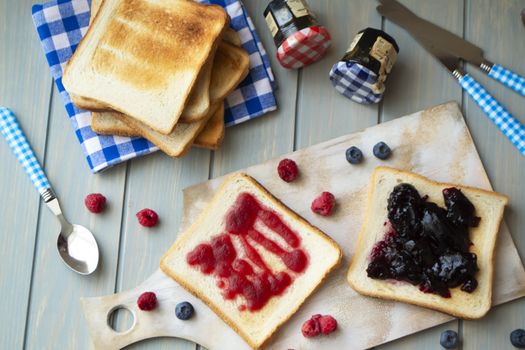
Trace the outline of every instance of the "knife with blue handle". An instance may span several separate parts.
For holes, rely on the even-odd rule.
[[[395,0],[379,0],[380,4],[377,9],[381,15],[404,28],[428,51],[436,57],[451,73],[458,81],[461,86],[473,99],[484,112],[524,156],[525,154],[525,127],[513,116],[485,89],[471,76],[462,69],[460,63],[462,59],[478,67],[489,76],[525,97],[525,78],[497,64],[492,63],[484,58],[482,49],[456,35],[440,27],[417,16],[404,6]]]

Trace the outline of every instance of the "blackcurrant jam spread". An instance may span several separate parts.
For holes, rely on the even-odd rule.
[[[480,218],[475,216],[475,207],[458,188],[447,188],[442,191],[446,208],[439,207],[436,203],[427,201],[427,196],[421,197],[417,190],[410,184],[403,183],[394,187],[388,199],[388,220],[385,224],[386,232],[384,239],[376,243],[372,250],[367,271],[368,277],[376,279],[391,279],[408,282],[419,287],[424,293],[434,293],[446,298],[450,297],[450,289],[461,286],[461,290],[471,293],[476,289],[478,283],[475,276],[478,270],[476,254],[469,252],[471,242],[469,238],[469,228],[479,225]]]
[[[233,300],[242,295],[246,303],[239,306],[240,311],[257,311],[264,307],[271,298],[282,294],[293,282],[296,275],[304,272],[308,265],[308,257],[301,247],[300,236],[288,226],[275,211],[263,206],[250,193],[241,193],[227,213],[225,219],[225,232],[213,237],[209,243],[202,243],[198,245],[187,255],[186,260],[189,265],[200,270],[204,275],[214,275],[217,280],[215,285],[222,290],[223,297],[227,300]],[[286,267],[284,271],[272,271],[256,248],[256,245],[279,258]],[[258,221],[281,237],[286,243],[286,247],[268,237],[256,229],[255,224]],[[233,240],[237,240],[243,254],[239,254],[234,246]]]

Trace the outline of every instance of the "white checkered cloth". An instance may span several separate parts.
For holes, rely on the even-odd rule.
[[[0,131],[20,163],[23,167],[26,174],[28,175],[37,191],[41,194],[45,191],[50,188],[49,182],[33,152],[22,130],[21,129],[13,112],[7,108],[0,106]]]
[[[143,138],[134,138],[97,135],[91,128],[91,113],[75,107],[62,84],[62,76],[63,70],[89,26],[90,12],[90,0],[53,0],[40,5],[34,5],[32,9],[33,19],[52,73],[79,141],[86,156],[89,166],[94,173],[130,159],[156,151],[159,149]],[[250,71],[248,77],[225,100],[225,126],[231,126],[255,118],[276,109],[276,102],[273,91],[275,84],[268,57],[258,37],[252,22],[240,0],[198,0],[201,2],[221,5],[231,17],[230,26],[238,32],[243,48],[248,52],[250,60]]]
[[[485,113],[496,125],[503,133],[516,147],[525,156],[525,127],[514,117],[474,79],[470,75],[466,74],[459,81],[460,85],[462,86],[481,108]]]
[[[524,96],[525,96],[525,78],[501,66],[494,64],[488,74],[489,76],[493,78]]]

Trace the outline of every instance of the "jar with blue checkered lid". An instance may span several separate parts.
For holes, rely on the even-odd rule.
[[[273,37],[277,50],[276,56],[281,65],[286,68],[293,69],[301,68],[317,61],[323,56],[331,45],[331,38],[327,29],[319,24],[316,17],[304,0],[271,0],[264,12],[264,17]]]
[[[367,104],[378,103],[382,98],[385,91],[385,82],[395,63],[399,49],[395,40],[389,35],[382,30],[370,28],[366,28],[356,35],[342,59],[333,66],[329,75],[332,83],[338,92],[358,103]]]

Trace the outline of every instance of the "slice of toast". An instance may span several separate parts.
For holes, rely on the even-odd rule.
[[[169,156],[174,157],[182,157],[187,153],[197,137],[204,129],[208,121],[212,118],[214,114],[218,114],[217,118],[224,118],[224,110],[221,103],[212,107],[207,117],[199,121],[192,123],[178,123],[174,131],[168,135],[161,134],[136,120],[127,117],[122,114],[114,112],[102,112],[105,113],[111,113],[111,118],[118,118],[122,122],[126,123],[133,131],[135,135],[143,137],[147,139],[158,147],[162,151]]]
[[[105,111],[101,111],[97,112],[93,111],[92,114],[91,127],[94,132],[101,135],[110,135],[128,137],[139,137],[140,135],[125,121],[117,116],[115,116],[118,112]]]
[[[94,100],[107,107],[133,117],[159,132],[165,134],[171,133],[180,117],[199,74],[206,63],[213,55],[220,38],[227,25],[229,18],[222,7],[213,5],[206,5],[184,0],[159,0],[154,2],[135,0],[106,0],[102,4],[88,31],[66,67],[63,78],[63,84],[71,94]]]
[[[161,260],[160,266],[162,270],[185,288],[202,300],[242,337],[254,349],[260,348],[282,324],[288,320],[340,262],[342,253],[336,242],[288,208],[275,198],[255,180],[246,174],[239,173],[229,177],[222,185],[206,208],[195,222],[185,232],[181,233],[177,240]],[[222,295],[232,288],[233,279],[244,280],[232,271],[229,279],[219,278],[217,269],[206,269],[207,275],[196,265],[191,266],[188,262],[205,256],[194,252],[199,245],[207,245],[210,241],[217,242],[218,235],[225,240],[231,240],[233,248],[225,249],[213,243],[213,259],[225,259],[232,264],[234,271],[244,271],[249,275],[243,283],[243,289],[247,294],[230,295],[228,300]],[[251,219],[249,226],[288,252],[303,250],[307,257],[307,264],[303,272],[295,273],[279,257],[251,239],[251,235],[226,233],[234,227],[246,227]],[[266,272],[274,276],[285,273],[292,277],[291,284],[278,295],[272,297],[256,311],[252,310],[247,295],[254,297],[271,290],[271,287],[264,288],[265,283],[257,283],[266,270],[260,266],[265,266],[272,272]],[[251,199],[248,205],[251,214],[245,215],[238,206],[247,198]],[[270,229],[264,222],[264,217],[278,226],[275,230]],[[222,265],[221,271],[227,271],[229,267]],[[237,215],[231,212],[237,210]]]
[[[387,167],[379,167],[374,170],[369,188],[367,206],[364,223],[361,229],[356,249],[347,276],[349,284],[359,293],[370,296],[409,303],[437,310],[458,317],[468,319],[478,319],[487,313],[491,306],[492,300],[493,258],[496,240],[503,214],[504,208],[508,200],[506,196],[497,193],[469,187],[435,182],[419,175]],[[478,286],[472,293],[461,291],[459,287],[451,289],[451,298],[445,298],[436,294],[421,292],[419,287],[406,282],[368,278],[366,270],[370,261],[370,255],[376,243],[384,239],[385,235],[385,224],[388,220],[387,215],[387,200],[394,187],[401,183],[412,184],[421,196],[428,195],[428,200],[444,208],[443,189],[451,187],[459,188],[462,192],[475,207],[475,215],[481,217],[478,227],[469,229],[469,237],[472,242],[470,252],[476,253],[479,270],[476,275]]]
[[[198,134],[197,138],[193,141],[193,146],[213,150],[217,150],[221,145],[224,138],[225,131],[224,116],[224,103],[221,103],[218,111],[214,113],[210,120],[206,124],[203,130]]]
[[[131,137],[140,136],[140,132],[137,132],[134,127],[129,126],[127,119],[123,116],[118,117],[113,115],[113,113],[100,112],[93,112],[92,115],[91,127],[96,133],[104,135],[113,135]],[[222,102],[221,104],[222,108],[213,114],[211,118],[206,124],[204,128],[197,136],[193,142],[193,146],[214,150],[218,149],[220,146],[224,137],[225,132],[224,117],[224,108]],[[160,138],[165,135],[159,135]]]
[[[212,68],[210,88],[210,99],[212,103],[222,100],[234,90],[237,86],[249,73],[249,56],[245,50],[241,48],[224,41],[221,41],[214,57],[214,67],[218,67],[213,69]]]
[[[236,31],[231,28],[228,28],[228,29],[224,31],[222,39],[227,42],[235,46],[240,47],[241,47],[242,43],[240,37]]]
[[[208,113],[211,106],[209,95],[209,91],[211,79],[211,73],[213,66],[212,60],[209,60],[202,69],[190,95],[180,118],[181,122],[192,122],[204,118]],[[70,95],[75,105],[80,108],[92,111],[98,111],[107,110],[107,107],[96,101],[81,97],[82,96]],[[91,4],[90,23],[92,23],[102,3],[102,0],[92,0]],[[224,32],[224,37],[234,41],[239,38],[236,32],[228,28]],[[125,136],[129,136],[129,134],[126,130],[122,130],[118,135]]]

